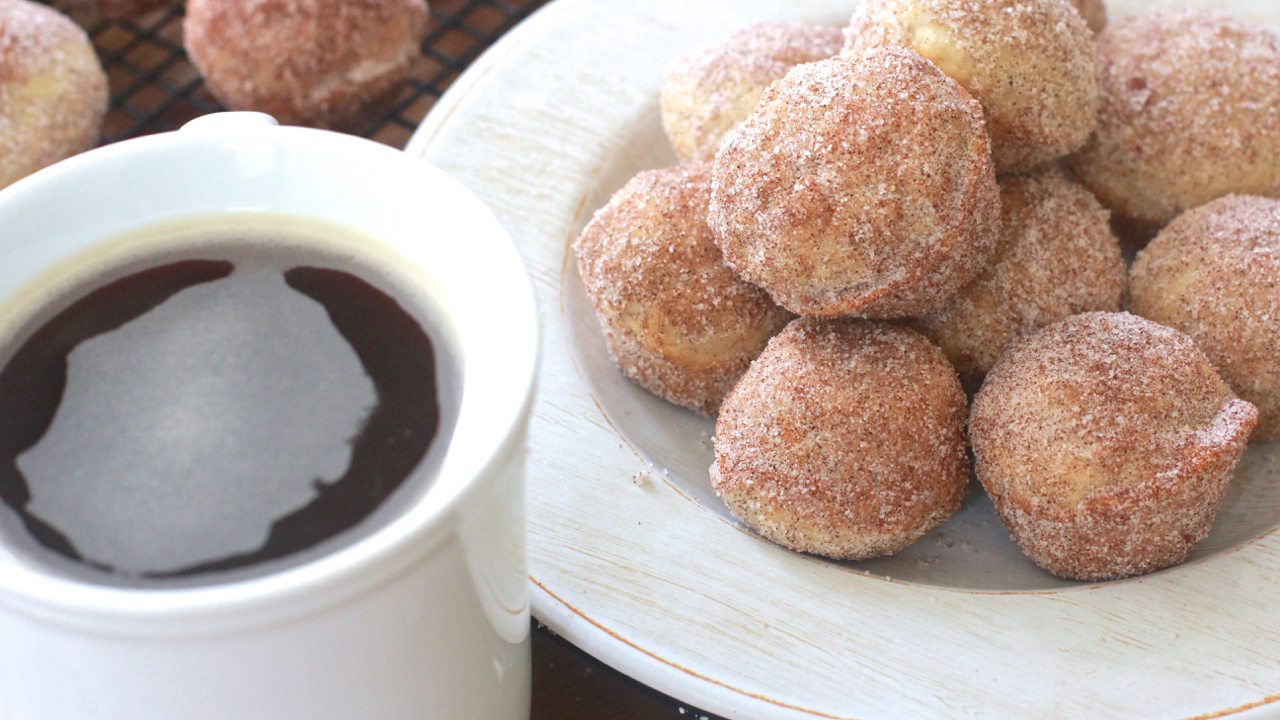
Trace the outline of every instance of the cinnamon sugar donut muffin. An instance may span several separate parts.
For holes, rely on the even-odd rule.
[[[283,123],[342,128],[358,122],[399,87],[417,57],[429,23],[425,0],[234,0],[188,0],[184,28],[186,48],[213,95],[230,108],[270,113]]]
[[[856,55],[879,44],[913,48],[936,64],[975,96],[986,111],[996,168],[999,173],[1023,172],[1079,149],[1093,132],[1098,104],[1098,63],[1091,30],[1066,0],[864,0],[855,11],[847,31],[846,52]]]
[[[0,188],[57,161],[93,147],[98,142],[108,102],[108,80],[85,32],[68,18],[52,8],[27,0],[0,0]]]
[[[1280,196],[1280,42],[1275,35],[1218,13],[1185,10],[1153,12],[1116,21],[1097,37],[1103,67],[1102,102],[1096,136],[1072,161],[1074,172],[1109,207],[1132,226],[1154,231],[1182,212],[1229,193]]]
[[[1104,0],[1071,0],[1072,4],[1083,18],[1090,29],[1096,33],[1104,29],[1107,23],[1107,10]]]
[[[969,479],[963,429],[967,401],[955,373],[940,350],[915,330],[876,321],[797,319],[773,339],[725,401],[716,425],[712,486],[733,513],[765,538],[787,548],[837,559],[862,559],[898,553],[958,510]]]
[[[610,354],[623,374],[658,396],[704,414],[713,414],[726,394],[772,336],[788,322],[790,315],[775,305],[764,292],[739,280],[724,263],[705,220],[709,194],[709,170],[704,164],[643,172],[626,184],[592,219],[575,244],[580,274],[600,320]]]
[[[1018,336],[1084,311],[1120,311],[1128,275],[1120,246],[1110,228],[1109,214],[1087,190],[1069,178],[1054,164],[1029,175],[1006,177],[1000,181],[1002,216],[999,246],[993,263],[975,281],[964,287],[946,309],[920,318],[916,325],[944,350],[966,382],[977,380],[990,370],[1008,343]]]
[[[1178,331],[1126,313],[1088,313],[1064,320],[1013,343],[991,372],[973,404],[969,430],[978,476],[1013,538],[1034,563],[1060,577],[1093,581],[1143,574],[1182,562],[1210,530],[1221,499],[1258,417],[1255,407],[1235,397],[1191,338]]]
[[[794,65],[833,57],[842,47],[842,34],[838,28],[796,23],[765,23],[744,28],[718,44],[686,53],[675,60],[665,74],[661,89],[660,100],[662,124],[676,154],[683,162],[712,160],[723,136],[753,111],[766,87],[784,75]]]
[[[1252,196],[1227,196],[1185,213],[1169,224],[1149,246],[1139,253],[1132,269],[1132,312],[1189,334],[1239,396],[1259,407],[1259,423],[1250,439],[1257,441],[1280,440],[1280,201]]]
[[[748,281],[763,287],[781,305],[798,314],[816,316],[904,317],[939,310],[986,265],[995,247],[999,217],[999,195],[980,106],[967,92],[917,53],[897,48],[876,48],[860,59],[843,56],[798,66],[767,90],[757,110],[725,138],[714,163],[709,220],[728,264]]]

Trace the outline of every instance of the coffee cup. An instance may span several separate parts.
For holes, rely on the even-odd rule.
[[[525,430],[537,356],[536,318],[530,284],[513,243],[485,205],[445,173],[375,142],[324,131],[278,126],[264,114],[226,112],[197,119],[179,131],[112,144],[55,165],[0,191],[0,406],[0,497],[0,719],[181,719],[527,718],[529,709],[530,663],[523,506]]]

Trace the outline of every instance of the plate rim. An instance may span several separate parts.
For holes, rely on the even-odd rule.
[[[664,654],[647,642],[597,616],[559,591],[554,580],[541,574],[541,569],[531,559],[530,584],[535,616],[558,634],[614,668],[673,697],[724,716],[736,718],[775,718],[782,720],[853,717],[805,707],[739,686]],[[450,173],[460,170],[437,157],[437,142],[450,131],[466,109],[485,102],[484,86],[496,76],[511,69],[545,35],[580,14],[596,11],[610,0],[555,0],[534,13],[478,58],[448,90],[418,128],[405,151],[441,165]],[[1252,701],[1199,711],[1195,718],[1270,715],[1280,701],[1280,677],[1272,678],[1270,691]],[[1242,555],[1265,555],[1247,558],[1247,562],[1263,562],[1271,580],[1280,580],[1280,533],[1272,532],[1226,554],[1240,561]],[[995,593],[933,588],[941,594],[1039,596],[1081,592],[1100,587],[1096,585],[1041,591]],[[462,180],[488,201],[488,183],[464,172]],[[875,578],[905,593],[916,586]],[[560,304],[559,291],[553,302],[540,296],[539,304]],[[572,237],[547,240],[567,246]],[[575,223],[589,210],[579,205]],[[637,12],[631,7],[614,9],[620,14]],[[721,5],[736,6],[733,0],[721,0]],[[678,489],[666,482],[668,489],[679,495]],[[547,311],[548,318],[564,314]],[[607,421],[607,412],[597,408]],[[531,476],[530,491],[535,490]]]

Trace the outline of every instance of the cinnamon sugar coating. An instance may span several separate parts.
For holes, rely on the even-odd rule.
[[[1079,149],[1093,132],[1099,103],[1098,66],[1092,31],[1066,0],[865,0],[856,8],[846,35],[846,53],[857,55],[876,45],[910,47],[931,60],[979,99],[986,113],[997,172],[1023,172]]]
[[[1167,226],[1154,241],[1139,253],[1132,269],[1132,312],[1188,333],[1211,360],[1234,391],[1259,408],[1259,422],[1250,439],[1257,441],[1280,440],[1280,201],[1258,197],[1232,195],[1184,213]]]
[[[764,292],[743,282],[724,263],[705,219],[710,192],[708,166],[696,165],[644,172],[632,179],[595,215],[576,242],[579,273],[600,320],[610,354],[623,374],[658,396],[704,414],[713,414],[726,394],[770,339],[791,317],[772,302]]]
[[[917,53],[897,48],[875,48],[862,58],[839,57],[798,66],[767,90],[757,110],[725,138],[714,163],[709,220],[727,263],[749,281],[762,287],[781,305],[798,314],[816,316],[904,317],[939,310],[987,264],[995,247],[999,217],[999,195],[980,106],[967,92]]]
[[[1104,0],[1071,0],[1071,4],[1075,7],[1091,30],[1096,33],[1102,31],[1107,24],[1107,10]]]
[[[1178,331],[1126,313],[1089,313],[1069,318],[1013,343],[992,370],[974,401],[969,428],[979,478],[1014,540],[1033,561],[1056,576],[1093,581],[1143,574],[1182,562],[1210,530],[1222,497],[1257,419],[1257,409],[1234,395],[1190,337]]]
[[[764,23],[742,29],[720,43],[686,53],[675,60],[665,73],[660,98],[662,124],[676,154],[683,162],[712,160],[724,135],[754,110],[767,86],[783,76],[793,66],[832,57],[839,52],[844,41],[838,28],[796,23]]]
[[[88,37],[80,27],[56,10],[30,0],[0,0],[0,189],[50,164],[95,146],[98,142],[108,102],[107,79]]]
[[[894,554],[940,524],[959,508],[969,476],[963,434],[966,400],[955,373],[940,350],[914,330],[878,321],[797,319],[773,339],[725,401],[716,425],[715,460],[710,472],[714,488],[732,512],[765,538],[790,549],[840,559],[860,559]]]
[[[283,123],[327,127],[349,127],[363,119],[400,86],[418,55],[429,23],[425,0],[236,0],[189,0],[184,24],[185,46],[211,92],[229,108],[270,113]]]
[[[917,327],[939,344],[965,380],[978,380],[990,370],[1007,344],[1016,337],[1085,311],[1120,311],[1128,275],[1119,243],[1110,229],[1109,214],[1089,192],[1052,164],[1030,175],[1006,177],[1000,181],[1002,217],[999,245],[994,261],[977,279],[962,289],[948,308],[916,320]]]
[[[1280,197],[1280,43],[1274,34],[1219,14],[1200,11],[1156,11],[1115,22],[1097,37],[1102,64],[1102,104],[1096,136],[1072,161],[1075,173],[1108,207],[1135,226],[1157,229],[1184,211],[1230,193]]]

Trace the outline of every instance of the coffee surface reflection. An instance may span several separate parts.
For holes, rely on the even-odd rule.
[[[0,532],[26,534],[40,552],[103,575],[149,581],[191,578],[213,581],[221,574],[290,558],[350,532],[376,514],[420,470],[433,446],[443,444],[439,366],[435,344],[421,321],[393,297],[356,274],[282,254],[243,253],[241,258],[190,258],[141,269],[85,290],[28,330],[3,361],[0,382],[0,499],[7,508]]]

